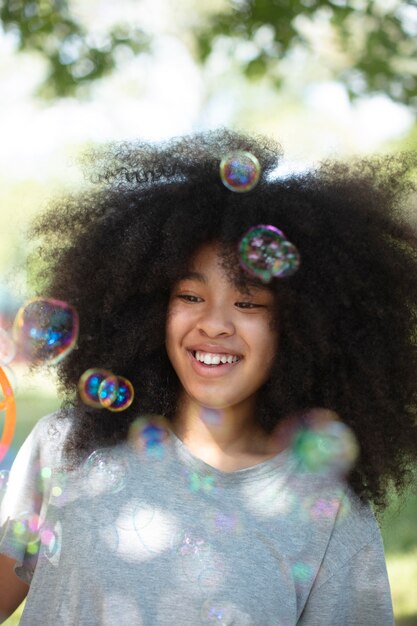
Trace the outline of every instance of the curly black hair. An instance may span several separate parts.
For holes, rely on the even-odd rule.
[[[293,276],[275,280],[269,285],[276,295],[280,343],[269,381],[260,389],[257,419],[265,432],[271,432],[285,416],[299,413],[310,407],[323,407],[336,411],[357,436],[362,453],[348,480],[359,496],[382,508],[386,503],[389,487],[404,488],[417,455],[417,330],[417,235],[411,209],[415,187],[411,179],[417,158],[410,154],[359,159],[346,163],[327,161],[306,172],[280,177],[273,174],[283,155],[279,145],[263,137],[250,137],[224,129],[179,138],[158,144],[136,142],[111,144],[91,150],[88,159],[90,183],[80,193],[59,198],[32,224],[31,237],[40,240],[36,255],[37,293],[67,301],[77,308],[82,323],[77,348],[57,366],[60,386],[66,404],[75,407],[76,422],[65,451],[83,456],[103,442],[112,443],[125,439],[131,422],[140,414],[160,414],[173,419],[180,385],[165,351],[165,319],[171,289],[186,270],[193,254],[205,242],[218,242],[235,279],[244,286],[248,280],[236,261],[236,247],[243,234],[255,224],[270,224],[280,228],[301,253],[301,267]],[[106,368],[131,380],[136,391],[134,405],[120,413],[92,409],[82,404],[77,394],[77,384],[84,371],[93,367]],[[255,188],[247,193],[235,193],[224,186],[218,173],[221,157],[236,150],[252,152],[260,161],[263,175]]]

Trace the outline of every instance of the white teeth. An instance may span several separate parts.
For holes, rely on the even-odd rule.
[[[216,365],[228,363],[237,362],[239,359],[239,357],[232,355],[218,354],[195,351],[195,358],[199,361],[207,365]]]

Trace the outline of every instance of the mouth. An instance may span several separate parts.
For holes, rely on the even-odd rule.
[[[200,368],[218,370],[225,370],[233,367],[242,360],[242,357],[235,354],[217,353],[213,353],[196,350],[189,350],[188,352],[193,363],[196,367]]]

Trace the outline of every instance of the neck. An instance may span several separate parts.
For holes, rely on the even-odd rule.
[[[186,395],[180,398],[176,415],[173,421],[172,428],[176,435],[192,450],[205,451],[219,455],[223,454],[236,456],[249,455],[261,455],[268,454],[271,449],[271,441],[267,434],[254,421],[255,409],[254,402],[240,406],[223,409],[214,409],[201,406]]]

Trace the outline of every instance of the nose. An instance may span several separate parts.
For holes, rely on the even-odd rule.
[[[197,327],[201,334],[208,337],[227,336],[233,335],[235,331],[235,327],[232,319],[223,306],[216,305],[218,306],[211,306],[203,311],[197,322]]]

